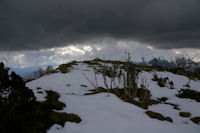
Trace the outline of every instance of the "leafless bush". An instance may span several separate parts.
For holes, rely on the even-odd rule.
[[[83,72],[82,74],[87,80],[94,88],[94,89],[98,89],[97,83],[96,85],[92,80],[90,80]]]
[[[188,80],[185,86],[189,88],[190,88],[190,83],[191,77],[188,77]]]
[[[125,93],[127,97],[131,98],[135,98],[137,95],[137,88],[138,90],[137,86],[138,72],[136,67],[131,61],[130,55],[128,52],[127,57],[127,59],[124,65],[125,71],[123,74],[123,83],[124,81],[123,86],[124,84],[123,88]]]
[[[105,65],[105,64],[101,66],[99,71],[102,73],[103,81],[104,79],[104,84],[107,89],[115,89],[117,93],[119,91],[117,91],[121,86],[124,90],[125,95],[129,98],[135,98],[137,95],[137,87],[138,71],[136,67],[131,61],[130,54],[127,54],[126,60],[124,64],[123,65],[124,71],[121,67],[120,64],[112,64],[112,66],[110,67]],[[110,79],[110,83],[108,87],[107,77],[111,78]]]
[[[148,91],[148,86],[150,85],[148,85],[146,80],[145,77],[142,77],[141,80],[141,86],[140,97],[141,103],[146,104],[150,103],[149,102],[149,101],[151,94],[149,90]]]
[[[153,77],[152,81],[153,80],[154,81],[158,81],[159,79],[157,74],[155,73],[157,72],[154,72]]]
[[[97,75],[98,72],[96,68],[93,68],[94,73],[95,77],[95,80],[96,88],[98,88],[98,84]]]
[[[122,74],[120,69],[119,64],[112,64],[112,66],[111,67],[107,66],[105,64],[103,65],[99,68],[103,78],[105,87],[108,89],[115,89],[115,90],[119,89],[121,82],[121,74]],[[110,80],[110,81],[108,86],[108,82],[107,80],[109,76]]]
[[[169,87],[170,89],[174,89],[174,85],[173,81],[169,81]]]
[[[132,99],[137,97],[138,95],[138,88],[137,84],[138,76],[139,71],[136,65],[131,62],[130,54],[128,52],[125,62],[121,64],[115,63],[116,64],[112,63],[111,62],[112,66],[109,66],[105,64],[98,67],[94,68],[95,80],[95,82],[91,81],[87,76],[83,74],[84,76],[95,89],[97,89],[98,88],[97,75],[99,72],[102,75],[104,84],[107,90],[108,89],[114,89],[116,93],[120,93],[119,89],[123,89],[125,91],[123,91],[126,97]],[[148,102],[150,95],[150,91],[147,89],[148,87],[146,80],[147,79],[143,79],[142,82],[143,87],[139,89],[143,89],[140,94],[144,102]],[[110,80],[107,79],[110,78]]]

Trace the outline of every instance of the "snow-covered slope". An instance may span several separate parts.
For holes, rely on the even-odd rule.
[[[46,95],[45,90],[52,90],[59,93],[61,96],[59,100],[67,105],[63,112],[72,113],[79,115],[82,120],[79,124],[67,122],[64,127],[62,127],[56,124],[49,129],[48,133],[123,133],[154,133],[158,132],[163,133],[199,133],[200,129],[200,125],[195,124],[189,119],[192,117],[200,116],[200,103],[190,99],[181,99],[175,96],[180,89],[186,84],[188,80],[187,77],[173,74],[169,72],[156,72],[159,77],[167,77],[174,82],[174,88],[176,88],[172,90],[167,87],[159,87],[156,82],[152,81],[152,76],[154,72],[150,72],[142,71],[139,75],[138,86],[140,86],[142,77],[146,80],[153,99],[164,97],[168,98],[167,102],[170,103],[177,104],[180,110],[174,109],[172,105],[166,104],[159,104],[150,106],[148,110],[154,111],[170,117],[173,119],[173,123],[166,121],[159,121],[159,120],[150,118],[149,116],[145,114],[145,110],[138,107],[132,104],[124,102],[117,97],[113,94],[109,93],[102,93],[91,95],[83,95],[90,92],[89,90],[94,89],[92,85],[88,83],[87,79],[82,75],[84,74],[92,80],[94,80],[94,73],[91,67],[83,63],[77,63],[79,64],[72,67],[70,72],[65,74],[61,73],[57,73],[44,76],[40,78],[27,83],[26,86],[32,89],[38,101],[44,101]],[[190,85],[192,90],[200,91],[200,81],[194,81],[192,80]],[[187,118],[179,116],[179,112],[191,112],[191,117]],[[97,75],[98,83],[99,86],[105,87],[103,83],[103,79],[101,75]],[[42,88],[43,93],[38,93],[37,87]]]

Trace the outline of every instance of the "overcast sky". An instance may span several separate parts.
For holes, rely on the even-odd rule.
[[[111,38],[117,41],[122,40],[130,40],[140,42],[144,44],[152,45],[153,47],[166,49],[177,48],[200,48],[200,0],[0,0],[0,51],[11,50],[35,50],[47,48],[52,48],[58,46],[65,46],[70,44],[85,43],[97,43],[104,38]]]
[[[198,60],[200,59],[200,0],[0,0],[0,60],[6,62],[10,67],[17,68],[22,68],[34,66],[41,66],[49,64],[57,64],[66,62],[75,59],[79,60],[86,59],[91,59],[97,57],[118,59],[122,58],[122,54],[127,51],[134,55],[135,60],[139,60],[142,56],[148,59],[151,57],[165,56],[168,58],[173,58],[177,55],[183,54]]]

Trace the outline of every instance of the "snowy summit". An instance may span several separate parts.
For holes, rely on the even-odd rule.
[[[200,92],[199,85],[200,87],[200,81],[197,79],[191,79],[183,75],[179,75],[165,70],[162,71],[153,69],[151,70],[143,69],[137,73],[137,87],[146,89],[150,91],[150,101],[154,101],[146,107],[139,106],[143,104],[135,104],[125,100],[118,94],[111,90],[115,90],[116,86],[118,87],[117,93],[122,91],[123,85],[117,82],[118,85],[114,84],[119,80],[108,75],[104,77],[101,72],[95,72],[96,70],[100,70],[102,66],[107,67],[113,67],[115,63],[111,62],[95,61],[88,61],[83,62],[77,62],[69,66],[65,72],[58,68],[56,73],[47,74],[39,78],[26,83],[26,86],[33,90],[35,96],[37,101],[45,101],[47,95],[45,91],[50,90],[56,92],[60,95],[59,101],[66,104],[66,106],[61,112],[73,113],[78,115],[83,120],[79,123],[66,122],[64,126],[56,124],[46,131],[49,133],[123,133],[157,133],[199,133],[200,129],[200,123],[193,122],[200,117],[200,102],[198,99],[192,98],[181,97],[181,93],[184,94],[184,90],[190,90],[196,94]],[[140,97],[136,96],[134,99],[135,103],[140,103]],[[158,79],[163,79],[163,85],[158,83],[161,81]],[[125,70],[122,67],[122,74]],[[120,82],[124,82],[123,77]],[[110,91],[105,91],[108,87]],[[107,82],[105,85],[105,77]],[[100,91],[94,91],[95,89]]]

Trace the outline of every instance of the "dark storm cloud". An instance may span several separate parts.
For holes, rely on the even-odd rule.
[[[31,50],[45,48],[49,48],[57,46],[62,46],[66,45],[93,41],[93,40],[105,37],[112,38],[118,40],[129,40],[138,41],[145,44],[151,45],[158,48],[181,48],[185,47],[200,48],[200,0],[0,0],[0,50]]]

